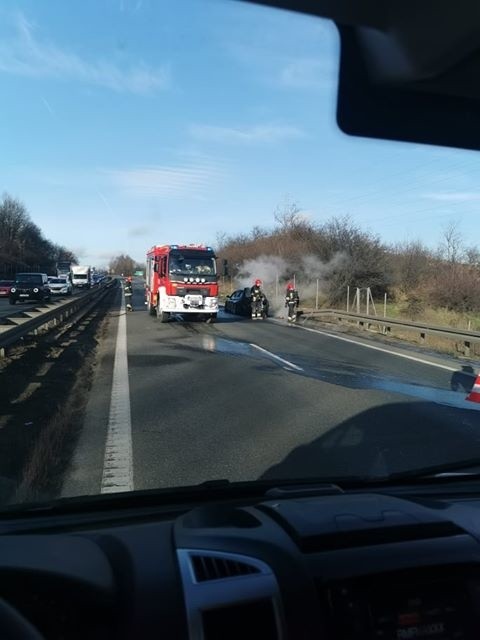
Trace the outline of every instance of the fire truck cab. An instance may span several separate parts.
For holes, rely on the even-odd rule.
[[[216,257],[212,248],[201,245],[163,245],[153,247],[148,251],[146,261],[146,302],[149,313],[156,316],[163,322],[167,322],[173,314],[204,316],[206,321],[211,322],[217,317],[218,307],[218,280],[216,270]]]

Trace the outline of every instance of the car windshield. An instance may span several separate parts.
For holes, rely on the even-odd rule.
[[[188,256],[188,254],[171,254],[169,261],[169,273],[173,275],[193,276],[208,275],[213,275],[216,273],[215,266],[215,262],[214,258],[208,257],[204,257]]]
[[[480,456],[480,224],[478,216],[480,165],[477,152],[349,136],[340,130],[336,115],[340,57],[338,28],[329,20],[233,0],[108,0],[103,2],[19,0],[2,4],[0,26],[0,77],[3,97],[0,166],[0,278],[39,286],[45,273],[58,286],[62,269],[70,271],[68,297],[46,287],[2,293],[0,306],[0,505],[54,498],[177,488],[216,480],[273,482],[367,480]],[[249,295],[258,279],[263,296]],[[46,311],[45,332],[35,330]]]
[[[24,283],[41,284],[42,282],[42,276],[38,274],[32,274],[26,273],[24,274],[17,274],[16,278],[16,282],[19,283]]]

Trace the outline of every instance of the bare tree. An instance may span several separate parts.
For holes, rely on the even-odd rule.
[[[456,264],[461,261],[463,250],[463,237],[459,229],[459,223],[455,221],[451,221],[444,227],[443,234],[443,238],[439,248],[441,257],[448,262],[452,264]]]
[[[432,271],[432,252],[428,249],[419,241],[409,241],[392,246],[390,250],[390,261],[393,271],[393,282],[399,289],[403,293],[412,294],[417,288],[425,286],[429,278]]]
[[[5,259],[13,260],[18,259],[21,247],[22,235],[30,223],[30,219],[25,207],[21,202],[13,198],[6,193],[0,203],[0,255]]]
[[[286,195],[282,204],[277,206],[274,212],[274,218],[282,231],[291,229],[302,221],[301,214],[300,216],[301,210],[296,202],[292,201],[288,195]]]
[[[65,248],[57,246],[45,238],[41,230],[31,219],[23,203],[5,193],[0,203],[0,272],[13,273],[19,269],[31,268],[54,272],[55,263],[61,255],[66,256],[62,259],[75,259],[74,254]]]
[[[118,256],[111,259],[109,265],[109,269],[111,273],[118,275],[131,275],[135,272],[137,264],[135,260],[128,255],[122,254]]]
[[[480,267],[480,249],[476,246],[472,246],[465,249],[465,259],[468,265],[475,267]]]

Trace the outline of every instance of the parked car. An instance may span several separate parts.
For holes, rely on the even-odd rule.
[[[72,295],[73,287],[71,282],[67,278],[57,277],[48,277],[48,283],[52,294],[57,295]]]
[[[51,291],[48,282],[48,276],[44,273],[18,273],[10,290],[9,297],[10,304],[14,305],[18,301],[36,300],[43,301],[49,301],[51,298]]]
[[[236,290],[232,294],[227,296],[225,301],[224,308],[225,312],[249,317],[251,316],[251,310],[250,289],[248,286],[247,288]],[[269,314],[269,303],[267,298],[265,296],[265,309],[267,317]]]
[[[9,296],[10,290],[14,283],[14,281],[6,280],[0,280],[0,298],[5,298]]]

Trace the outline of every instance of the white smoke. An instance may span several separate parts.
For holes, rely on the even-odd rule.
[[[297,289],[302,289],[302,295],[304,299],[315,298],[317,291],[317,283],[318,281],[319,294],[324,294],[326,279],[336,270],[344,266],[348,259],[347,255],[342,252],[336,252],[328,262],[322,262],[317,256],[309,255],[302,257],[301,264],[302,268],[297,280],[296,285]]]
[[[347,255],[339,251],[327,262],[321,261],[317,256],[311,255],[302,256],[300,260],[289,261],[279,256],[262,255],[255,259],[246,260],[239,265],[239,271],[235,281],[238,288],[251,287],[256,279],[260,279],[264,290],[269,300],[272,315],[282,316],[284,312],[284,300],[286,285],[290,282],[296,286],[301,301],[315,301],[318,287],[319,296],[325,293],[325,281],[331,273],[342,266],[347,260]]]
[[[285,275],[288,271],[288,262],[279,256],[260,256],[259,258],[244,261],[240,266],[238,275],[236,280],[239,284],[240,288],[245,287],[251,287],[256,279],[261,279],[264,289],[275,285],[278,279],[285,279]]]

